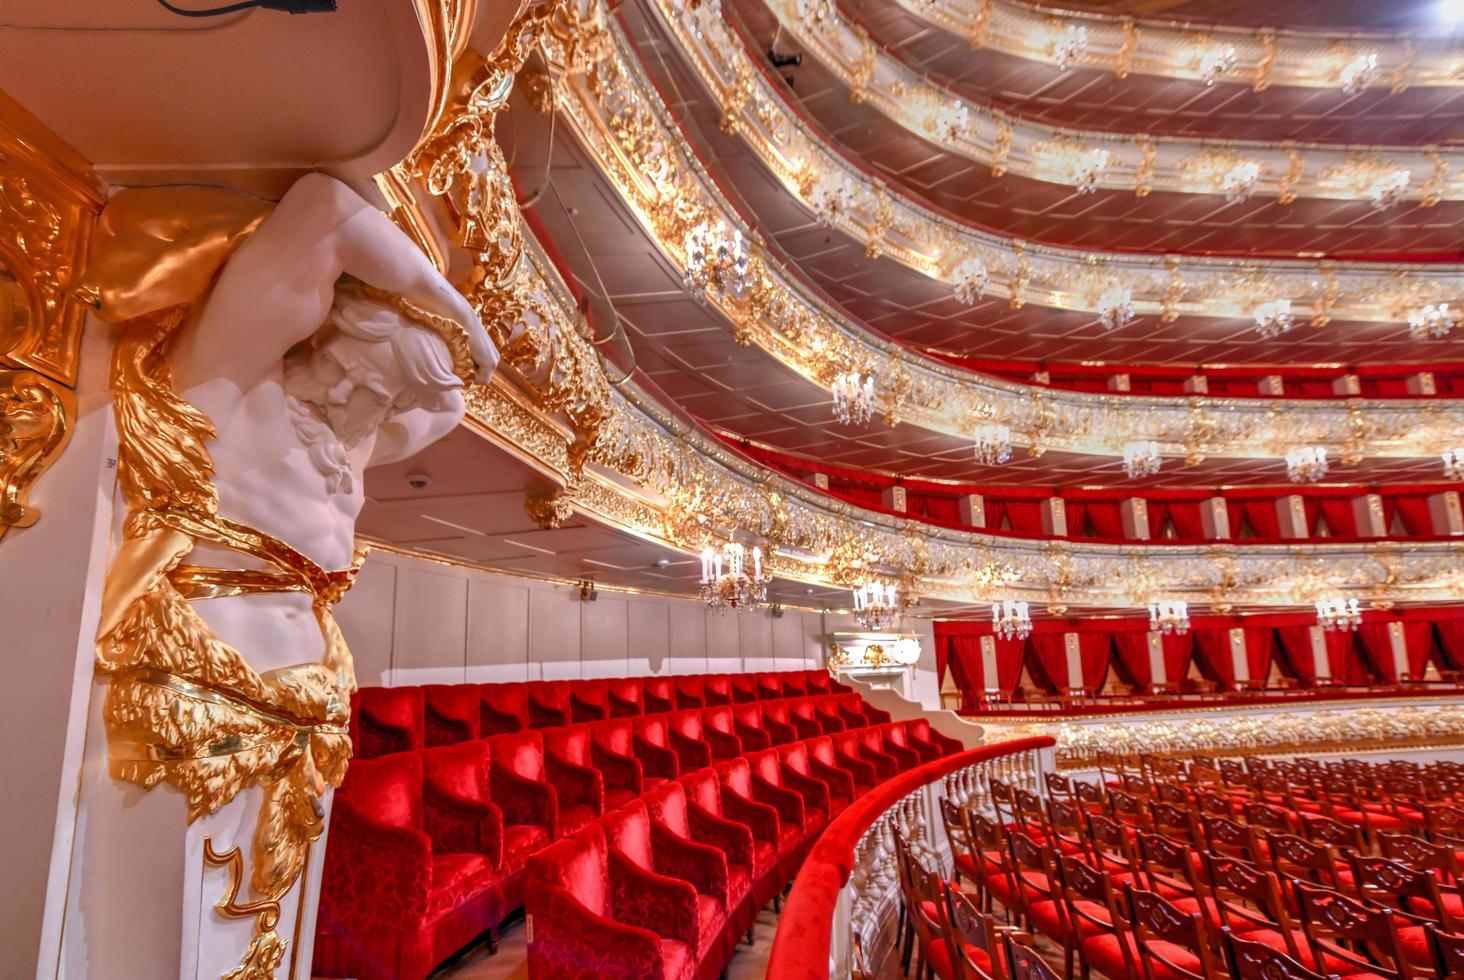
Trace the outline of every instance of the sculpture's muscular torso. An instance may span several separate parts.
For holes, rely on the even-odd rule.
[[[328,570],[348,567],[353,557],[355,522],[364,501],[362,473],[367,467],[406,458],[445,435],[464,415],[464,402],[455,384],[424,399],[393,359],[393,344],[355,339],[332,327],[337,281],[344,274],[467,326],[479,381],[487,379],[498,356],[471,307],[391,221],[340,182],[318,174],[301,179],[225,266],[207,302],[184,327],[170,356],[175,392],[213,420],[218,436],[207,445],[213,460],[220,513],[279,538]],[[318,659],[322,636],[308,595],[275,592],[211,600],[196,606],[219,638],[241,650],[257,671]],[[323,477],[298,415],[329,439],[345,472],[330,481]],[[237,552],[200,542],[188,560],[195,565],[229,568],[261,564]],[[356,299],[373,319],[396,318],[400,329],[422,333],[442,364],[450,364],[445,343],[387,307]],[[286,353],[315,337],[315,345],[292,355],[287,373]]]

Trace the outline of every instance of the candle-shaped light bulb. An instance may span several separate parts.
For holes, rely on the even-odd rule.
[[[761,566],[762,553],[760,547],[754,547],[752,552],[754,567],[754,579],[758,581],[762,580],[762,564]]]
[[[712,568],[714,553],[712,548],[709,546],[704,548],[701,554],[702,573],[701,580],[704,584],[710,582],[712,577]]]

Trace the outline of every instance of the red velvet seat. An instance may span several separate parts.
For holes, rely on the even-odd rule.
[[[704,708],[702,712],[702,736],[711,748],[713,759],[718,760],[735,758],[743,754],[744,746],[736,730],[736,725],[732,707],[728,705]]]
[[[491,753],[490,785],[492,798],[504,809],[506,822],[545,828],[553,839],[571,834],[598,817],[603,810],[603,798],[587,780],[581,780],[570,800],[562,798],[559,789],[551,779],[544,751],[542,732],[531,731],[493,736],[488,740]]]
[[[714,758],[712,748],[704,736],[700,709],[688,709],[671,713],[667,718],[669,745],[677,754],[682,771],[709,766]]]
[[[693,821],[698,812],[708,817],[730,821],[747,828],[750,836],[751,858],[749,869],[752,881],[751,900],[753,915],[781,890],[783,880],[778,877],[780,832],[777,811],[771,807],[739,796],[724,786],[713,769],[701,769],[684,775],[679,781],[684,790]],[[729,860],[736,860],[736,855],[729,851]]]
[[[804,807],[802,797],[798,794],[755,779],[748,759],[744,758],[718,763],[715,769],[724,789],[723,798],[724,811],[735,817],[734,807],[745,809],[744,804],[761,804],[773,810],[777,817],[777,871],[775,875],[781,882],[790,879],[802,856]]]
[[[834,692],[833,679],[826,669],[812,669],[804,672],[806,688],[809,694],[829,694]]]
[[[768,700],[760,703],[763,728],[774,746],[790,743],[799,737],[792,720],[791,709],[787,702],[782,700]]]
[[[609,847],[645,871],[686,882],[694,888],[697,920],[697,934],[694,951],[698,964],[697,976],[719,973],[735,944],[736,932],[729,932],[729,900],[727,864],[724,854],[715,848],[679,837],[665,826],[651,820],[646,803],[635,801],[607,815],[602,822]]]
[[[732,674],[730,678],[732,694],[734,704],[756,702],[760,700],[757,677],[750,674]]]
[[[492,805],[449,805],[429,822],[425,816],[422,753],[412,752],[354,761],[334,801],[331,830],[327,842],[312,972],[323,975],[360,977],[364,980],[416,980],[499,921],[505,908],[501,873],[476,831],[493,825]]]
[[[848,764],[852,771],[857,771],[856,766],[868,766],[872,771],[877,782],[893,777],[898,771],[898,766],[893,758],[875,749],[871,749],[865,735],[872,732],[874,745],[883,746],[877,730],[859,729],[830,736],[842,764]]]
[[[802,671],[781,672],[780,676],[786,697],[803,697],[809,694],[806,676]]]
[[[480,737],[521,731],[529,728],[526,684],[522,682],[486,683],[479,686]]]
[[[679,710],[704,707],[705,703],[705,687],[706,675],[685,675],[674,677],[675,708]]]
[[[965,750],[964,744],[935,730],[925,718],[905,720],[906,735],[912,742],[933,745],[938,753],[938,758]]]
[[[602,772],[606,789],[606,807],[613,808],[624,803],[623,793],[629,793],[631,798],[638,797],[650,786],[661,782],[665,777],[647,777],[645,764],[636,755],[635,738],[631,721],[627,719],[611,719],[590,724],[590,763]]]
[[[613,809],[639,796],[642,789],[641,769],[635,760],[629,760],[630,764],[618,765],[614,761],[602,765],[603,756],[594,751],[593,722],[543,730],[547,769],[551,772],[550,782],[558,786],[555,776],[561,772],[567,773],[570,780],[591,780],[583,771],[596,772],[602,788],[603,810]]]
[[[845,717],[850,728],[863,727],[887,723],[891,721],[891,716],[888,712],[868,704],[858,693],[850,692],[839,695],[838,700],[841,712]]]
[[[781,699],[786,696],[781,674],[774,672],[765,672],[757,675],[757,680],[759,699],[764,701]]]
[[[679,755],[672,746],[668,714],[646,715],[632,720],[635,737],[635,754],[642,761],[648,787],[652,778],[676,778],[682,770]]]
[[[645,714],[651,714],[668,712],[676,709],[675,685],[670,677],[653,677],[644,679],[643,690],[643,709]]]
[[[838,697],[825,692],[812,695],[807,699],[814,712],[814,716],[821,726],[825,734],[832,734],[849,729],[851,719],[841,711]]]
[[[733,701],[730,675],[720,674],[705,676],[703,692],[705,706],[710,707],[725,705],[730,705]]]
[[[882,741],[881,751],[895,759],[901,771],[914,768],[925,761],[915,749],[904,742],[904,722],[888,722],[873,729]]]
[[[781,747],[778,751],[785,768],[785,780],[790,772],[799,776],[822,783],[826,789],[826,809],[830,819],[843,811],[855,798],[855,786],[853,776],[847,771],[825,764],[813,756],[810,750],[811,739]],[[820,736],[815,740],[824,740],[826,736]]]
[[[632,717],[642,714],[644,709],[644,680],[640,678],[614,678],[607,681],[607,700],[609,711],[609,716],[613,718]]]
[[[453,685],[426,685],[423,689],[425,704],[425,746],[447,745],[478,739],[480,732],[479,692],[476,685],[457,684]]]
[[[826,734],[829,730],[840,731],[844,728],[830,729],[825,726],[817,712],[814,700],[805,696],[801,696],[787,699],[790,719],[795,729],[798,739],[806,739]]]
[[[538,729],[568,724],[572,721],[570,681],[540,681],[527,684],[526,688],[528,700],[528,719],[530,728]]]
[[[763,726],[763,716],[761,702],[734,703],[731,707],[734,723],[734,733],[740,738],[744,751],[754,751],[771,747],[773,740]]]
[[[821,765],[836,768],[848,773],[854,783],[854,794],[856,798],[873,787],[879,780],[873,765],[838,751],[835,745],[833,737],[825,736],[806,741],[810,754]]]
[[[353,700],[352,723],[354,752],[357,758],[370,758],[391,753],[421,749],[425,743],[425,699],[422,687],[367,687],[359,690]]]
[[[779,749],[771,749],[748,755],[747,761],[752,771],[752,783],[755,797],[779,808],[781,816],[790,821],[796,818],[802,837],[802,849],[804,854],[829,820],[829,792],[826,784],[791,770],[784,763]],[[798,808],[789,807],[786,813],[778,800],[785,804],[797,802]]]
[[[744,824],[715,815],[692,805],[681,782],[665,783],[646,795],[644,802],[653,820],[681,839],[712,847],[724,856],[727,878],[728,933],[734,946],[737,937],[751,927],[757,911],[752,904],[752,887],[755,862],[752,831]],[[714,780],[716,775],[709,770],[698,770]]]
[[[696,891],[686,882],[647,872],[622,855],[610,852],[603,829],[597,823],[539,853],[531,864],[526,891],[531,940],[528,954],[529,975],[537,980],[692,980],[696,967],[695,947],[698,936]]]
[[[882,779],[890,778],[900,772],[918,765],[918,758],[914,753],[900,750],[898,755],[886,740],[884,733],[879,727],[869,727],[856,731],[857,741],[860,752],[860,757],[874,764]]]
[[[569,682],[571,720],[576,723],[603,720],[610,717],[608,680],[600,679],[585,679]]]

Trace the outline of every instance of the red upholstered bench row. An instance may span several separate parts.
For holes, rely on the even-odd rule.
[[[314,972],[324,976],[420,977],[524,903],[524,863],[551,842],[590,832],[608,812],[644,804],[658,825],[681,826],[664,814],[677,806],[676,793],[691,794],[689,835],[714,833],[723,814],[765,833],[774,855],[763,849],[748,870],[748,895],[722,907],[721,925],[733,943],[762,905],[781,889],[822,823],[810,817],[843,805],[859,791],[912,765],[961,748],[920,721],[895,722],[851,693],[724,705],[506,733],[355,760],[334,803],[318,922]],[[784,825],[766,819],[771,813],[724,800],[729,784],[745,799],[768,802]],[[732,947],[723,937],[714,946],[724,961]]]
[[[730,707],[737,718],[750,719],[756,713],[744,706],[774,702],[794,704],[801,699],[843,693],[861,705],[862,700],[822,670],[755,674],[417,686],[361,689],[352,703],[352,738],[359,758],[523,730],[540,729],[575,723],[710,707]]]

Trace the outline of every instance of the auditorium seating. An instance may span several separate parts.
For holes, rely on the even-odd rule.
[[[1419,979],[1464,977],[1464,900],[1460,871],[1464,840],[1457,835],[1464,799],[1464,765],[1453,763],[1275,761],[1147,758],[1089,784],[1048,773],[1042,792],[990,778],[986,811],[942,801],[941,814],[952,849],[952,872],[932,887],[913,850],[899,841],[904,961],[945,980],[999,979],[1011,974],[989,969],[995,936],[1025,929],[1064,956],[1066,975],[1204,980],[1326,976]]]
[[[529,917],[531,977],[716,977],[762,906],[778,898],[825,825],[862,793],[904,769],[963,748],[921,719],[897,722],[821,671],[364,689],[357,694],[352,730],[358,756],[338,793],[327,845],[314,970],[317,975],[419,979],[486,931],[492,943],[504,916],[523,905]]]

